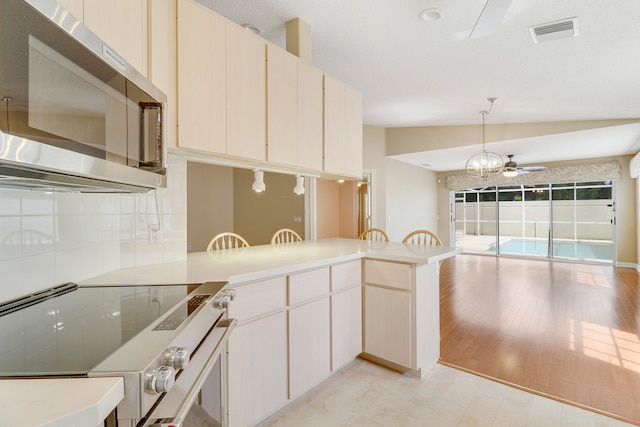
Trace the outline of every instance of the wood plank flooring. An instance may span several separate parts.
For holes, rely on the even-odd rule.
[[[640,425],[640,278],[636,269],[605,266],[473,255],[463,254],[445,261],[441,268],[441,361],[563,400],[611,414],[626,421]]]

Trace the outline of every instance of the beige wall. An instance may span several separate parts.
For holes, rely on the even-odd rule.
[[[375,212],[373,226],[384,229],[392,241],[401,241],[404,236],[415,229],[424,229],[435,230],[437,225],[438,188],[437,183],[437,174],[429,170],[394,160],[386,158],[386,133],[388,129],[369,126],[365,126],[363,134],[364,142],[364,148],[363,169],[372,171],[373,177],[373,185],[372,194]]]
[[[234,187],[233,197],[234,227],[233,231],[241,235],[252,245],[269,244],[274,233],[281,228],[289,228],[295,231],[304,238],[304,196],[293,193],[295,182],[295,176],[266,172],[264,173],[265,191],[258,194],[251,189],[254,178],[253,171],[246,169],[234,169],[233,175]],[[294,218],[299,218],[300,222],[294,222]]]
[[[373,187],[371,193],[374,214],[372,220],[372,227],[386,228],[386,177],[386,163],[388,159],[386,157],[386,132],[385,128],[370,126],[363,126],[363,169],[372,171]]]
[[[357,238],[358,234],[357,224],[358,214],[357,204],[358,198],[356,181],[346,181],[340,184],[336,181],[317,180],[317,228],[316,230],[318,239],[339,237],[346,238]]]
[[[222,232],[232,231],[241,235],[252,245],[269,244],[274,232],[281,228],[291,228],[304,238],[304,196],[292,193],[295,182],[294,176],[265,172],[264,179],[266,191],[262,193],[255,193],[251,188],[254,178],[253,171],[246,169],[238,169],[201,163],[189,162],[187,169],[187,246],[189,252],[203,251],[212,237]],[[294,217],[299,217],[301,222],[294,222]]]
[[[459,125],[457,126],[441,126],[419,127],[387,128],[386,132],[387,144],[387,155],[393,155],[439,149],[444,149],[478,144],[482,139],[482,125]],[[636,123],[637,119],[629,120],[603,120],[560,122],[526,123],[496,124],[486,124],[485,129],[485,139],[487,143],[539,136],[560,134],[570,132]]]
[[[417,229],[426,229],[434,232],[439,235],[437,228],[437,210],[438,206],[437,189],[437,174],[432,171],[387,158],[386,175],[387,200],[386,198],[387,222],[386,230],[391,241],[401,241],[410,232]]]
[[[193,162],[187,162],[187,252],[197,252],[206,250],[208,243],[212,237],[222,232],[233,231],[234,227],[233,210],[233,168]]]

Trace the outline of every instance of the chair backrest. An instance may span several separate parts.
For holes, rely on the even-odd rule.
[[[385,231],[379,228],[370,228],[362,233],[357,239],[364,240],[388,242],[389,242],[389,238]]]
[[[212,238],[207,247],[207,251],[211,251],[216,250],[237,248],[246,247],[250,246],[246,240],[238,234],[231,232],[225,232],[219,234]]]
[[[426,230],[416,230],[406,235],[402,242],[404,243],[419,244],[435,246],[442,246],[442,243],[438,237],[433,232]]]
[[[290,229],[284,228],[277,231],[273,236],[271,240],[271,244],[282,243],[287,243],[303,241],[301,237],[298,233]]]

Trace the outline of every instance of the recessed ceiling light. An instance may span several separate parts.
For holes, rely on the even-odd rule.
[[[254,34],[259,34],[261,33],[261,29],[258,27],[252,24],[242,24],[242,27],[251,32]]]
[[[419,19],[426,22],[429,22],[441,20],[444,16],[444,12],[440,9],[436,8],[427,8],[429,9],[422,10],[418,15]]]

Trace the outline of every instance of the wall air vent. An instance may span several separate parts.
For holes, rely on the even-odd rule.
[[[534,43],[538,43],[563,39],[577,37],[579,34],[579,26],[577,17],[573,17],[557,21],[528,27]]]

